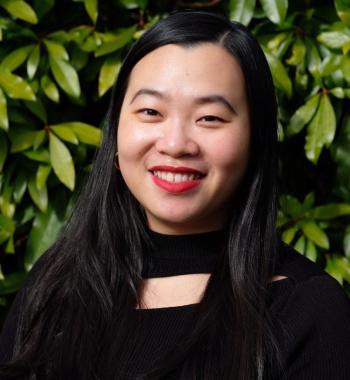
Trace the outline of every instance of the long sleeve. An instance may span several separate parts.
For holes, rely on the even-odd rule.
[[[299,283],[291,294],[288,301],[281,311],[279,317],[283,327],[282,336],[284,349],[285,365],[287,379],[300,380],[345,380],[350,379],[350,302],[346,294],[338,282],[328,275],[312,276],[306,281]]]

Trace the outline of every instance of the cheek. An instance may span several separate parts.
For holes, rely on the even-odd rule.
[[[117,137],[117,147],[120,161],[132,161],[142,156],[144,152],[146,152],[152,143],[155,137],[145,128],[139,128],[136,123],[126,120],[121,119],[119,123]]]
[[[227,134],[218,139],[212,141],[210,150],[214,166],[215,166],[225,175],[235,173],[232,177],[236,178],[244,173],[249,160],[249,148],[250,140],[248,132],[236,134],[236,133]]]

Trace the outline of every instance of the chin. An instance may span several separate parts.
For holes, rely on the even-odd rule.
[[[159,229],[171,231],[171,230],[182,231],[182,233],[190,233],[197,230],[199,231],[207,229],[211,227],[203,225],[203,221],[207,219],[204,216],[202,217],[191,215],[183,213],[185,214],[168,215],[160,214],[152,214],[152,216],[149,220],[151,229],[153,225]]]

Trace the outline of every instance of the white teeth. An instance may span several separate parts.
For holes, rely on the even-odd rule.
[[[180,174],[175,174],[174,181],[175,182],[181,182],[182,180],[182,175]]]
[[[183,175],[179,175],[181,176],[181,180],[182,182],[189,181],[189,175],[185,174]]]
[[[200,174],[184,174],[168,172],[160,171],[154,171],[153,174],[158,177],[169,182],[176,182],[176,183],[189,181],[194,180],[200,178]]]

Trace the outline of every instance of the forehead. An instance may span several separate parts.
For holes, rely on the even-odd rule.
[[[127,92],[127,96],[143,87],[151,87],[161,91],[166,92],[175,96],[181,95],[181,97],[201,95],[210,92],[219,92],[233,100],[240,97],[244,96],[245,88],[243,74],[241,68],[237,60],[221,46],[213,43],[204,43],[198,45],[187,47],[173,44],[169,44],[156,49],[145,56],[136,64],[131,73]]]

